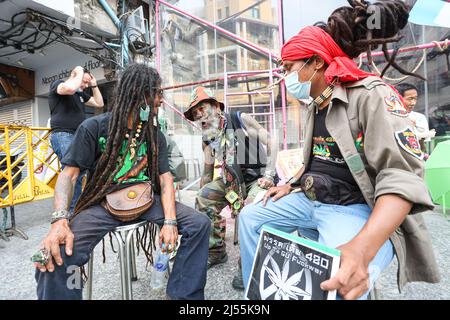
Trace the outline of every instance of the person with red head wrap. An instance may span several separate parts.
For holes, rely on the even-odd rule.
[[[313,26],[309,26],[304,28],[296,35],[283,45],[281,52],[282,61],[288,60],[292,61],[308,59],[315,55],[320,56],[328,66],[325,71],[325,78],[327,83],[331,83],[336,78],[342,83],[355,81],[364,79],[374,74],[367,73],[357,67],[355,62],[347,56],[336,43],[330,35],[320,27]]]
[[[433,209],[433,204],[423,177],[423,153],[407,118],[408,114],[398,93],[379,77],[359,69],[352,59],[381,41],[389,41],[406,25],[409,11],[405,4],[398,0],[385,0],[372,4],[378,7],[382,21],[380,29],[372,30],[367,27],[368,6],[366,1],[349,1],[352,7],[337,8],[329,18],[327,25],[305,27],[285,43],[281,51],[282,65],[286,73],[284,82],[289,93],[298,99],[314,99],[307,107],[304,147],[304,164],[300,171],[284,185],[270,188],[261,203],[247,206],[240,212],[239,223],[240,248],[245,288],[258,288],[258,278],[250,275],[261,227],[265,225],[290,233],[297,231],[317,242],[341,250],[341,265],[336,275],[320,284],[324,299],[329,291],[337,290],[338,299],[365,299],[382,272],[396,256],[398,260],[398,284],[400,289],[408,282],[417,281],[438,282],[440,277],[428,234],[423,224],[421,212]],[[290,192],[300,187],[301,192]]]

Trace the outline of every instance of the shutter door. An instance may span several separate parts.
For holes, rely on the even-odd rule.
[[[24,126],[32,126],[32,112],[31,101],[27,101],[26,103],[14,104],[12,105],[0,106],[0,124],[4,125],[5,124],[17,125]]]
[[[11,125],[28,126],[32,126],[32,101],[27,101],[25,102],[17,103],[12,105],[0,106],[0,125]],[[22,145],[17,151],[17,147],[25,141],[25,135],[21,135],[18,139],[11,143],[10,148],[14,155],[19,155],[26,151],[26,145]],[[25,162],[25,167],[22,173],[22,177],[25,177],[28,173],[27,163]],[[0,144],[5,144],[5,139],[0,137]],[[10,136],[14,135],[11,131]],[[0,134],[4,134],[1,131]],[[0,153],[4,154],[4,151]]]

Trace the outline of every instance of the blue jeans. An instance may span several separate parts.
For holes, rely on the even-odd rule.
[[[70,227],[74,235],[73,253],[71,257],[65,254],[65,245],[60,247],[63,263],[60,267],[54,262],[55,268],[53,272],[41,272],[36,268],[35,276],[37,283],[37,295],[39,300],[82,300],[82,288],[75,288],[69,284],[73,283],[73,274],[77,266],[82,266],[88,262],[91,253],[104,236],[116,227],[125,224],[113,218],[101,205],[95,205],[79,213],[73,220]],[[182,235],[181,240],[167,286],[167,295],[172,299],[187,299],[200,300],[204,299],[204,289],[206,282],[209,236],[211,223],[206,215],[197,212],[193,209],[177,202],[176,205],[178,234]],[[162,226],[164,221],[164,216],[160,196],[154,196],[155,201],[149,210],[135,221],[147,220]]]
[[[53,132],[50,136],[50,140],[52,148],[56,154],[60,162],[66,154],[73,140],[74,134],[67,132]],[[72,212],[82,192],[82,180],[84,174],[80,173],[75,185],[74,192],[70,206],[68,211]],[[62,170],[64,167],[62,165]]]
[[[247,287],[262,225],[266,225],[288,233],[296,231],[309,238],[330,247],[335,248],[346,243],[356,236],[363,227],[368,219],[371,212],[369,206],[362,204],[357,204],[345,206],[324,204],[317,201],[311,201],[302,193],[291,193],[274,202],[270,199],[264,208],[261,202],[244,207],[239,216],[239,236],[243,278],[245,287]],[[393,244],[388,239],[380,249],[369,265],[370,289],[359,299],[366,299],[376,280],[384,269],[389,265],[394,256]]]

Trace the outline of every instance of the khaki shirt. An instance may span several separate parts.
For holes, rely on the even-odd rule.
[[[335,140],[352,174],[360,188],[369,206],[373,208],[377,198],[386,194],[396,194],[413,203],[412,210],[402,224],[390,238],[393,244],[398,261],[398,285],[400,291],[407,282],[420,281],[435,283],[440,279],[437,265],[421,212],[434,209],[427,187],[423,179],[424,169],[423,155],[417,140],[409,131],[413,129],[406,112],[394,91],[379,78],[371,76],[363,80],[335,87],[326,117],[326,127]],[[304,153],[304,168],[308,167],[311,151],[315,109],[312,104],[308,108],[306,120],[306,131]],[[363,147],[358,149],[354,141],[363,134]]]

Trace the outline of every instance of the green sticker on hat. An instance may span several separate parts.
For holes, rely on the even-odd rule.
[[[204,91],[209,97],[214,97],[212,93],[212,91],[209,91],[211,90],[205,88]]]

